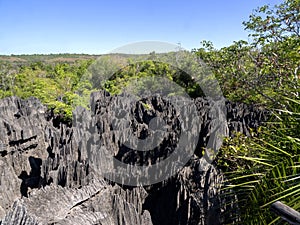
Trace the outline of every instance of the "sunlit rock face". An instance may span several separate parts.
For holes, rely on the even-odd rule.
[[[91,110],[77,108],[73,114],[73,125],[60,122],[59,116],[55,115],[35,99],[22,100],[16,97],[4,98],[0,102],[0,224],[120,224],[124,225],[205,224],[217,224],[232,223],[238,220],[238,207],[235,203],[234,193],[225,198],[220,186],[226,180],[221,171],[203,157],[201,149],[207,145],[212,134],[215,122],[210,113],[211,106],[215,104],[224,105],[227,114],[221,130],[222,135],[232,135],[235,130],[248,135],[251,128],[255,129],[268,118],[266,112],[247,105],[228,102],[214,102],[210,99],[196,98],[193,103],[197,110],[199,118],[197,123],[187,117],[180,117],[180,113],[184,114],[190,110],[188,103],[181,112],[168,101],[159,96],[146,97],[132,104],[125,96],[111,96],[103,91],[91,95]],[[164,180],[144,186],[131,186],[127,183],[139,183],[140,179],[132,175],[123,178],[128,180],[124,185],[111,181],[104,171],[116,167],[111,160],[102,160],[108,155],[127,165],[146,166],[156,165],[170,157],[175,150],[184,131],[181,124],[185,122],[191,124],[185,147],[189,149],[195,147],[187,163],[178,170],[170,164],[152,174],[150,170],[145,170],[144,179],[154,181],[162,174],[173,175]],[[216,139],[214,145],[221,145],[220,139]],[[154,133],[155,128],[160,131],[159,135]],[[190,144],[197,138],[196,146]],[[183,155],[178,156],[178,161],[182,160]],[[131,138],[128,143],[127,137],[137,137]]]

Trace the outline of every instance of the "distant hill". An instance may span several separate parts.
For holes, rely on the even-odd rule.
[[[11,56],[5,55],[0,55],[0,63],[2,62],[15,63],[20,64],[24,64],[38,62],[44,62],[48,63],[63,62],[70,63],[75,62],[78,60],[96,59],[96,58],[100,56],[100,55],[77,54],[72,54],[64,53],[62,54],[42,54],[24,55],[26,54],[20,55],[9,55]]]

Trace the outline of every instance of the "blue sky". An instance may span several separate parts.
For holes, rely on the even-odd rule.
[[[183,47],[189,50],[200,47],[200,40],[211,40],[217,48],[230,45],[233,41],[242,39],[247,40],[248,33],[243,29],[242,21],[247,20],[253,9],[265,4],[278,4],[284,1],[276,0],[184,0],[138,0],[124,0],[120,1],[112,0],[102,1],[98,0],[0,0],[0,54],[69,53],[77,53],[100,54],[106,53],[118,47],[134,42],[152,40],[176,43],[180,42]]]

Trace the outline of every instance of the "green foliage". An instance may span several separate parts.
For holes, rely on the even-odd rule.
[[[155,52],[149,55],[150,60],[136,62],[140,56],[124,57],[120,55],[112,55],[102,56],[98,61],[88,60],[81,60],[74,64],[64,62],[53,64],[42,62],[34,62],[27,65],[23,65],[13,70],[10,63],[2,63],[1,74],[2,87],[0,93],[1,98],[14,95],[24,98],[35,97],[39,99],[57,114],[60,114],[64,120],[69,121],[72,119],[72,110],[77,106],[89,107],[89,100],[91,92],[103,88],[113,94],[118,94],[125,89],[135,94],[140,95],[145,91],[150,91],[158,93],[162,93],[168,91],[167,95],[181,94],[186,92],[193,97],[202,95],[201,89],[185,71],[181,71],[166,63],[154,61],[157,58]],[[193,67],[181,59],[182,67]],[[178,57],[172,53],[171,57]],[[164,57],[169,58],[170,54]]]
[[[72,111],[76,105],[81,105],[88,108],[86,96],[90,94],[90,90],[91,84],[85,79],[83,79],[88,67],[92,62],[91,60],[85,60],[73,65],[64,63],[60,63],[52,65],[39,62],[35,62],[28,65],[21,66],[18,71],[12,69],[4,63],[1,66],[1,73],[2,87],[0,93],[1,98],[14,95],[25,99],[31,97],[35,97],[45,104],[57,114],[61,114],[62,120],[69,121],[72,119]]]
[[[143,90],[149,90],[151,89],[158,90],[160,85],[159,83],[154,81],[160,76],[167,78],[171,80],[174,72],[168,64],[153,62],[155,61],[144,61],[137,63],[128,65],[115,73],[104,85],[104,88],[108,91],[113,94],[120,94],[125,87],[129,88],[132,92],[137,93]]]
[[[250,31],[250,37],[254,38],[252,43],[241,41],[234,42],[231,46],[218,50],[214,48],[211,42],[204,41],[201,48],[193,50],[212,70],[218,79],[224,94],[228,98],[235,101],[241,101],[249,103],[262,104],[270,106],[280,104],[280,100],[279,96],[283,94],[297,95],[299,88],[300,36],[299,31],[300,27],[299,18],[299,0],[289,0],[273,8],[269,6],[263,6],[256,10],[250,17],[249,21],[244,23],[246,29]]]
[[[265,124],[265,126],[260,127],[258,132],[250,138],[239,134],[234,138],[227,139],[222,149],[219,153],[218,165],[226,172],[230,182],[226,187],[237,191],[242,213],[242,218],[243,224],[275,224],[279,219],[274,214],[269,211],[270,204],[278,200],[284,201],[288,205],[292,207],[296,210],[300,211],[300,206],[299,202],[300,198],[300,154],[299,150],[300,146],[299,132],[300,108],[300,98],[294,99],[282,97],[286,105],[286,110],[278,109],[273,111],[274,114],[271,120]]]
[[[300,37],[300,4],[299,0],[287,0],[281,4],[274,7],[270,7],[269,5],[265,5],[256,9],[252,15],[250,15],[249,21],[243,23],[248,31],[252,31],[250,36],[254,38],[253,45],[264,45],[268,43],[275,43],[284,41],[292,37]]]
[[[231,46],[218,50],[212,49],[208,44],[209,50],[202,48],[195,52],[210,64],[220,81],[226,96],[230,99],[263,104],[272,112],[272,118],[249,137],[239,134],[232,138],[227,138],[218,156],[218,164],[226,173],[230,183],[225,188],[235,190],[238,196],[243,224],[278,224],[282,222],[279,217],[269,211],[269,205],[279,199],[296,210],[300,211],[300,154],[299,123],[300,119],[299,70],[299,41],[299,1],[290,0],[272,8],[268,6],[264,6],[255,11],[248,22],[244,23],[247,29],[253,31],[250,35],[254,38],[252,43],[243,42],[236,42]]]
[[[104,57],[96,62],[90,69],[90,79],[94,89],[103,88],[112,94],[119,94],[126,89],[129,92],[136,95],[142,95],[149,90],[153,93],[158,93],[170,95],[171,94],[183,94],[184,92],[188,93],[191,97],[195,97],[202,96],[203,94],[199,86],[186,71],[177,69],[173,65],[160,61],[156,61],[156,55],[152,52],[149,56],[150,60],[137,60],[136,57],[126,59],[121,57],[111,56]],[[167,60],[171,55],[165,55]]]
[[[14,86],[14,82],[16,70],[14,68],[13,69],[11,64],[3,62],[4,63],[0,63],[0,98],[2,98],[10,96],[14,93],[11,92],[12,87]]]

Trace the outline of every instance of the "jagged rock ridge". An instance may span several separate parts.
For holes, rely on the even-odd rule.
[[[103,171],[99,171],[102,165],[97,165],[99,154],[93,155],[102,145],[119,160],[127,164],[142,165],[156,164],[170,155],[175,147],[180,135],[180,121],[176,111],[169,103],[159,96],[144,99],[133,105],[126,102],[125,98],[109,96],[105,91],[91,95],[91,112],[81,108],[75,109],[73,126],[59,122],[58,118],[37,100],[33,98],[26,100],[22,100],[16,97],[5,98],[0,101],[0,207],[0,218],[1,224],[143,224],[215,224],[232,223],[235,219],[234,215],[238,210],[238,206],[233,203],[228,205],[229,199],[220,198],[221,191],[220,186],[225,179],[221,172],[214,166],[206,162],[202,156],[201,147],[205,146],[211,133],[211,118],[208,112],[213,100],[200,98],[195,99],[195,104],[201,117],[201,122],[195,125],[199,131],[199,141],[194,155],[184,167],[172,177],[162,182],[148,186],[140,187],[121,186],[100,176]],[[242,104],[232,103],[227,101],[225,105],[227,114],[227,131],[230,136],[234,130],[247,134],[250,128],[256,128],[260,122],[266,120],[267,112]],[[153,117],[163,118],[166,122],[167,136],[162,137],[162,142],[152,151],[141,152],[132,150],[120,142],[121,138],[127,135],[131,128],[134,134],[140,138],[144,138],[151,133],[149,122]],[[123,118],[123,123],[112,125],[116,119]],[[134,116],[129,118],[127,112]]]

